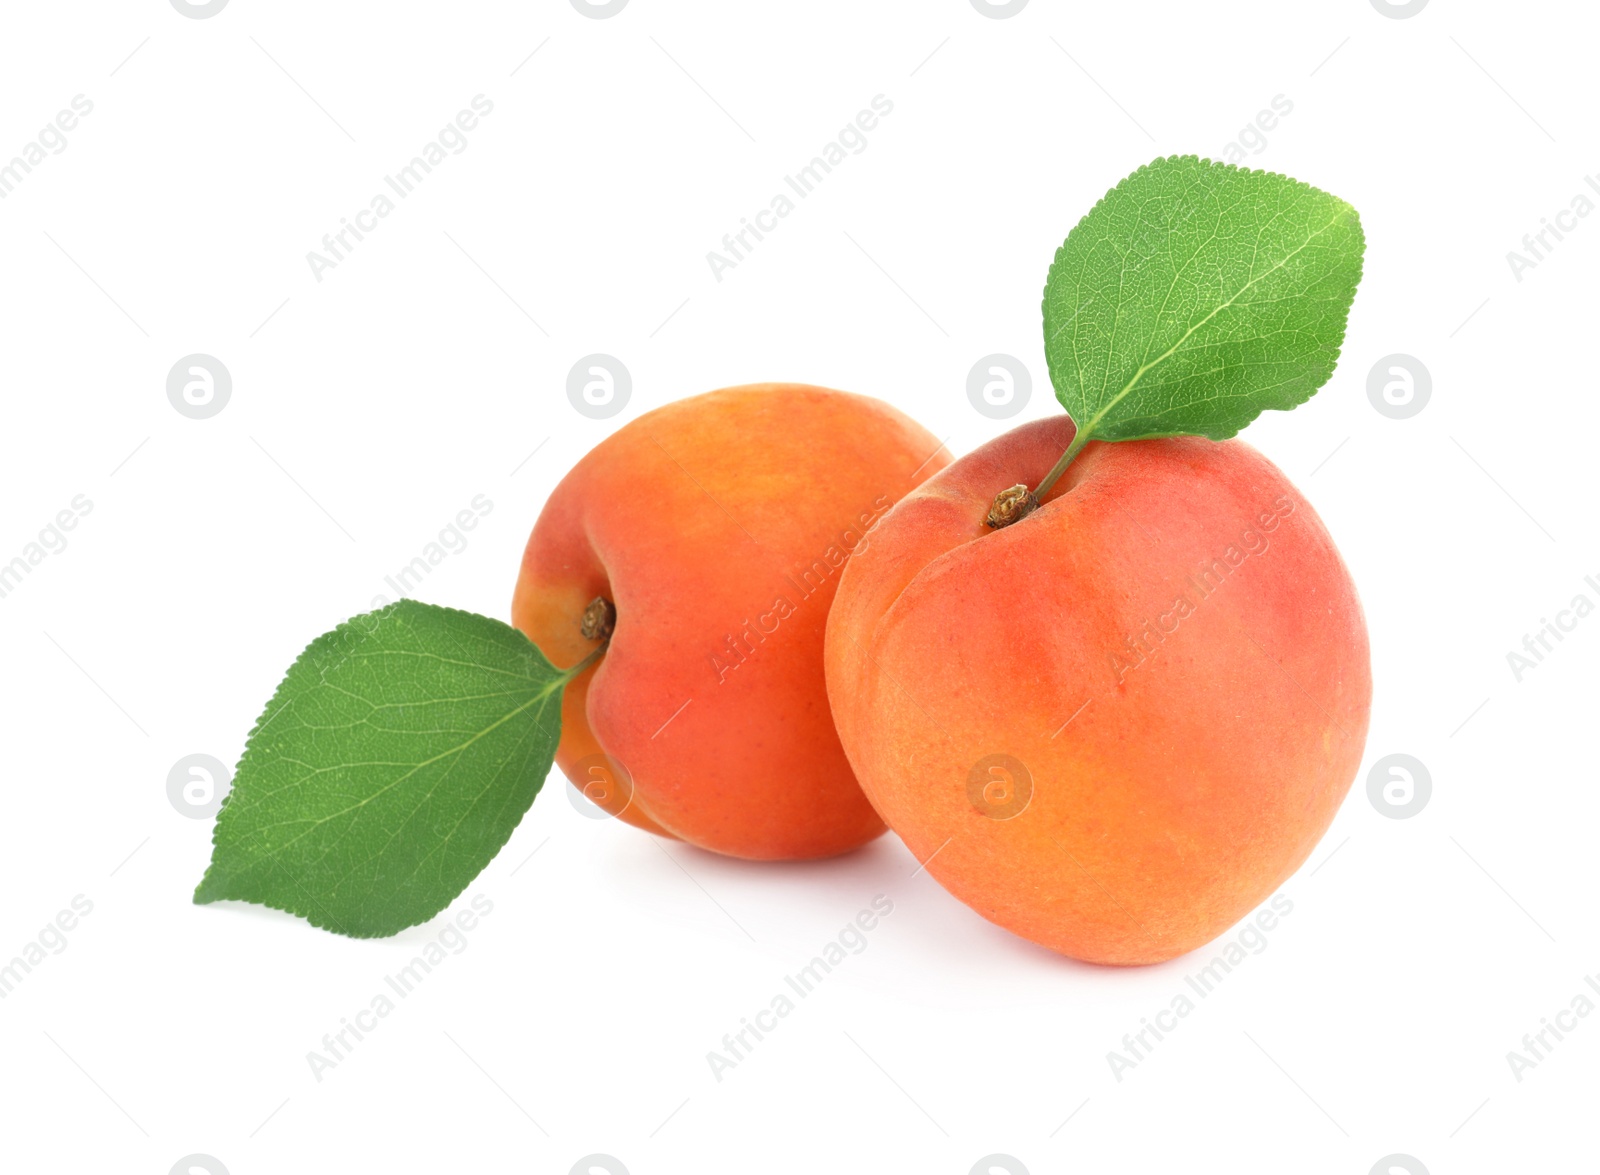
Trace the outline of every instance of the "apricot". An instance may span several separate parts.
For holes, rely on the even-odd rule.
[[[638,827],[730,855],[755,859],[813,858],[846,852],[880,835],[884,827],[855,781],[833,725],[824,679],[823,644],[827,613],[845,565],[862,552],[868,527],[907,491],[948,462],[937,438],[891,407],[874,399],[803,385],[764,384],[725,389],[672,403],[631,421],[585,455],[554,490],[532,531],[515,591],[512,620],[558,667],[577,664],[611,626],[604,654],[566,688],[556,761],[571,782],[605,810]]]
[[[1246,443],[1188,438],[1088,444],[1036,510],[1004,530],[983,523],[996,494],[1017,484],[1037,486],[1074,436],[1070,420],[1057,418],[1024,425],[951,464],[886,512],[844,572],[828,623],[826,663],[830,701],[843,744],[868,799],[934,877],[976,912],[1019,935],[1076,959],[1109,964],[1146,964],[1173,958],[1216,938],[1288,879],[1324,835],[1360,763],[1371,695],[1367,630],[1351,579],[1318,515],[1279,470]]]

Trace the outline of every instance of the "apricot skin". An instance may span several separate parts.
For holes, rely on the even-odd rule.
[[[858,780],[880,814],[946,889],[999,926],[1073,958],[1105,964],[1148,964],[1176,957],[1216,938],[1272,893],[1302,864],[1327,829],[1359,765],[1367,731],[1371,690],[1367,632],[1353,584],[1332,540],[1309,504],[1271,463],[1243,442],[1184,438],[1088,445],[1033,515],[991,532],[981,525],[994,494],[1018,482],[1037,486],[1074,435],[1070,420],[1056,418],[1022,426],[953,463],[887,512],[843,575],[827,629],[827,677],[835,719]],[[1009,754],[1032,775],[1031,800],[1005,820],[1003,773],[993,795],[970,794],[969,776],[982,759]]]
[[[573,666],[596,647],[579,633],[580,615],[597,595],[616,604],[615,630],[603,658],[566,687],[557,764],[578,787],[623,821],[721,853],[753,859],[807,859],[846,852],[880,835],[884,826],[859,790],[835,732],[825,689],[822,650],[827,612],[844,566],[874,520],[919,481],[949,462],[935,437],[881,401],[807,385],[765,384],[726,389],[668,404],[625,425],[582,458],[550,496],[527,545],[513,603],[513,621],[557,666]],[[631,777],[631,796],[616,781]]]

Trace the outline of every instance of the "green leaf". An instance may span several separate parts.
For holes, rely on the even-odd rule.
[[[1289,409],[1307,400],[1333,373],[1361,269],[1364,237],[1355,208],[1329,194],[1285,177],[1176,155],[1144,166],[1120,183],[1071,231],[1050,268],[1043,301],[1046,357],[1056,394],[1078,427],[1073,452],[1089,439],[1120,440],[1186,434],[1230,438],[1265,409]]]
[[[303,916],[316,926],[354,937],[386,936],[427,920],[449,905],[505,844],[545,781],[559,737],[561,691],[576,671],[557,671],[520,631],[484,616],[403,600],[347,622],[312,642],[291,667],[252,733],[215,827],[213,859],[194,896],[198,904],[228,899],[254,902]]]

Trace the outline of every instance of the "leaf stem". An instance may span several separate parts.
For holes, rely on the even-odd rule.
[[[593,665],[606,651],[609,645],[609,638],[603,641],[578,663],[569,669],[562,671],[563,682],[569,682]]]
[[[1091,434],[1087,429],[1077,431],[1068,448],[1033,492],[1035,496],[1042,501],[1047,492],[1051,489],[1090,438]]]

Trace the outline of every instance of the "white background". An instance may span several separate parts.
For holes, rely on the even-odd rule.
[[[94,910],[0,1005],[0,1169],[165,1174],[182,1155],[213,1155],[230,1173],[569,1169],[581,1155],[609,1154],[630,1172],[966,1172],[994,1152],[1023,1170],[1368,1173],[1382,1155],[1410,1154],[1434,1174],[1561,1168],[1590,1155],[1600,1017],[1588,1019],[1518,1083],[1505,1057],[1600,972],[1594,901],[1596,618],[1518,683],[1505,655],[1600,573],[1595,530],[1594,217],[1517,282],[1505,259],[1596,172],[1592,7],[1436,0],[1413,19],[1386,19],[1368,1],[1117,5],[1037,0],[999,21],[958,0],[774,5],[635,1],[613,19],[588,19],[565,0],[459,5],[234,1],[209,20],[141,2],[8,5],[0,35],[0,161],[19,150],[81,93],[95,110],[0,203],[0,558],[9,561],[79,493],[94,509],[0,606],[0,703],[7,756],[0,824],[0,961],[23,949],[79,893]],[[469,892],[494,902],[470,941],[319,1083],[305,1060],[439,929],[357,943],[253,906],[191,906],[212,830],[168,803],[167,771],[193,752],[234,762],[259,708],[305,641],[370,601],[477,493],[495,509],[418,595],[505,618],[526,533],[550,489],[585,449],[651,406],[719,386],[777,378],[837,386],[893,401],[963,453],[1021,420],[1055,413],[1040,348],[1039,293],[1054,247],[1108,186],[1158,154],[1222,151],[1280,93],[1294,105],[1250,162],[1333,190],[1362,211],[1369,251],[1339,370],[1313,402],[1246,432],[1311,499],[1342,547],[1368,609],[1376,692],[1367,760],[1326,840],[1283,890],[1295,909],[1241,968],[1119,1083],[1105,1055],[1181,990],[1206,953],[1139,970],[1104,970],[1057,958],[990,925],[945,894],[892,836],[840,861],[762,867],[714,857],[581,815],[553,785]],[[719,1084],[705,1058],[878,893],[895,903],[869,942]],[[895,111],[746,261],[716,282],[705,256],[880,92]],[[305,257],[480,93],[495,111],[348,259],[316,281]],[[610,422],[582,418],[564,396],[567,369],[590,351],[617,355],[633,374],[633,401]],[[966,400],[967,370],[989,352],[1015,354],[1034,374],[1033,400],[1014,421],[985,419]],[[164,391],[168,369],[193,351],[216,355],[233,374],[233,399],[208,421],[180,416]],[[1416,818],[1387,819],[1365,794],[1370,764],[1399,751],[1428,765],[1434,795]],[[1427,365],[1434,395],[1415,418],[1390,420],[1368,402],[1368,369],[1398,351]]]

